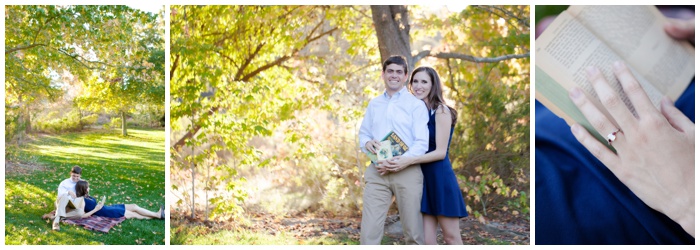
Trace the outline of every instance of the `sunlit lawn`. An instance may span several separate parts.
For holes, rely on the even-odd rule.
[[[143,220],[129,219],[114,227],[107,234],[61,223],[61,231],[51,231],[51,221],[41,219],[42,214],[52,211],[57,189],[60,182],[68,177],[72,166],[77,165],[83,168],[82,178],[90,182],[90,192],[92,196],[107,195],[106,204],[135,204],[156,212],[164,202],[165,173],[164,168],[165,155],[164,150],[165,144],[164,129],[129,129],[129,137],[121,137],[118,131],[98,131],[49,136],[41,136],[36,140],[19,147],[12,145],[6,146],[6,159],[41,165],[44,169],[26,174],[6,173],[5,182],[5,245],[28,244],[107,244],[112,245],[127,244],[165,244],[165,224],[163,220]]]

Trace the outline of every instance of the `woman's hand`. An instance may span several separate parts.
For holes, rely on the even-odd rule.
[[[91,216],[98,211],[103,207],[103,205],[102,203],[98,203],[93,210],[89,212],[82,215],[81,218],[86,218]]]
[[[396,156],[391,159],[387,161],[387,165],[386,168],[388,172],[398,172],[413,164],[413,158],[408,156]]]
[[[388,169],[387,171],[388,161],[386,160],[379,160],[379,161],[375,163],[375,167],[380,175],[384,175],[389,173]]]
[[[648,206],[667,215],[682,226],[686,232],[694,236],[694,176],[694,124],[677,109],[666,96],[662,101],[660,112],[652,103],[642,88],[624,64],[616,62],[613,68],[616,76],[637,112],[637,116],[633,115],[605,79],[598,69],[588,68],[588,78],[604,106],[615,121],[608,120],[598,108],[577,88],[572,88],[569,93],[571,98],[599,134],[607,139],[612,132],[619,131],[610,143],[618,153],[614,153],[579,124],[574,124],[571,129],[576,138],[597,158],[610,169],[612,173]],[[620,127],[614,127],[616,122]]]

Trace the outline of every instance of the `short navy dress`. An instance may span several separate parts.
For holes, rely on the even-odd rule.
[[[112,218],[117,218],[124,217],[125,213],[125,204],[117,204],[113,205],[105,205],[98,211],[92,215]],[[86,213],[91,211],[97,206],[97,201],[92,197],[88,197],[84,198],[85,204],[84,210]]]
[[[448,143],[448,149],[444,158],[438,161],[427,163],[422,163],[421,167],[424,177],[423,195],[421,205],[421,213],[437,216],[454,217],[464,218],[468,216],[463,197],[449,158],[449,147],[454,129],[452,126]],[[427,153],[434,151],[436,148],[436,130],[435,111],[431,111],[430,118],[428,123],[429,133],[429,148]]]

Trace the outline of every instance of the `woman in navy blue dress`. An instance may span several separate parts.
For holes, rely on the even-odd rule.
[[[409,165],[420,164],[424,177],[424,184],[421,210],[423,217],[425,244],[437,244],[437,225],[442,228],[444,239],[447,244],[462,244],[459,225],[459,219],[468,216],[460,189],[448,155],[448,151],[457,116],[456,110],[446,105],[442,96],[442,89],[441,82],[437,73],[432,67],[417,67],[412,73],[409,86],[409,90],[418,98],[425,102],[430,112],[430,118],[428,123],[429,133],[429,150],[425,155],[414,157],[407,157],[397,156],[388,161],[386,169],[390,172],[399,171]]]
[[[81,217],[85,218],[93,215],[112,218],[126,217],[126,219],[164,219],[164,210],[161,205],[159,212],[153,212],[146,209],[142,208],[135,204],[122,204],[106,205],[106,206],[89,195],[89,182],[82,180],[76,184],[76,196],[84,198],[84,206],[83,210],[86,214]]]

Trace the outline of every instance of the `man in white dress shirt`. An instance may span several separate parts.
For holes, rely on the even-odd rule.
[[[42,216],[43,219],[47,219],[50,218],[54,219],[53,227],[54,231],[59,229],[59,223],[61,217],[67,217],[74,212],[74,206],[72,206],[72,203],[75,199],[77,197],[75,187],[77,183],[80,179],[82,173],[82,169],[78,166],[73,166],[70,172],[70,177],[62,181],[59,185],[57,192],[57,197],[55,202],[55,206],[56,210]]]
[[[382,75],[385,85],[385,93],[371,100],[368,106],[359,132],[360,144],[363,151],[376,153],[380,146],[380,140],[393,130],[410,148],[403,155],[412,156],[424,155],[428,148],[429,133],[427,125],[429,118],[428,110],[424,102],[416,98],[407,90],[405,83],[408,77],[406,58],[400,56],[391,56],[383,62]],[[384,231],[384,224],[388,210],[392,202],[392,197],[395,195],[406,243],[410,244],[424,244],[424,238],[422,216],[420,210],[423,187],[423,176],[420,165],[412,165],[400,171],[383,175],[379,174],[375,163],[371,163],[367,168],[364,175],[365,185],[363,197],[363,207],[360,238],[360,243],[364,245],[375,245],[380,244]]]

